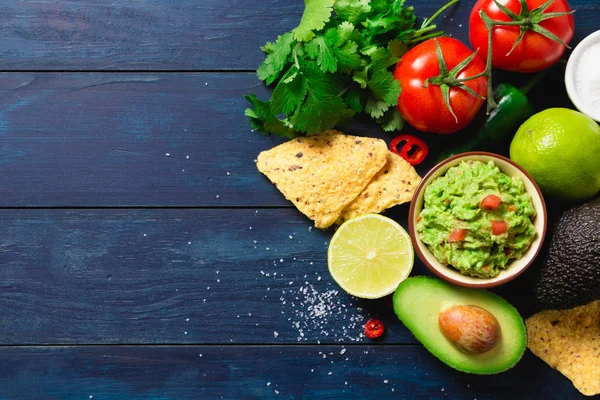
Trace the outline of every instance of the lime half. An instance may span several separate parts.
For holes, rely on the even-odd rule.
[[[400,225],[391,219],[377,214],[367,214],[348,220],[339,227],[330,242],[328,252],[328,259],[329,271],[333,278],[345,291],[354,296],[362,298],[374,299],[393,293],[400,283],[407,278],[412,269],[414,261],[414,253],[409,235]]]

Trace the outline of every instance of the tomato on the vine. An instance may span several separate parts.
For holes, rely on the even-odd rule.
[[[517,72],[534,72],[547,68],[561,58],[574,33],[574,20],[569,6],[566,0],[554,0],[548,4],[548,0],[478,0],[471,11],[469,23],[469,37],[472,48],[480,50],[482,57],[487,57],[488,51],[488,29],[481,16],[482,10],[492,21],[501,23],[521,21],[523,25],[497,25],[493,28],[492,41],[492,64],[494,68]]]
[[[477,113],[483,103],[487,88],[487,79],[484,73],[486,68],[484,60],[456,38],[440,37],[425,41],[409,50],[401,59],[396,66],[394,73],[395,78],[400,81],[402,91],[399,97],[398,106],[400,112],[409,124],[422,131],[444,134],[454,133],[468,125]]]

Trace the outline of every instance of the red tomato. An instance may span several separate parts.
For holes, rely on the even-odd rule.
[[[492,234],[495,235],[500,235],[507,232],[508,230],[508,225],[505,221],[499,220],[493,220],[489,222],[491,222],[491,226]]]
[[[519,44],[510,52],[520,33],[520,26],[496,26],[493,31],[492,42],[492,64],[495,68],[518,72],[533,72],[545,69],[560,59],[565,50],[565,46],[560,43],[531,30],[527,31]],[[488,49],[488,31],[479,13],[482,8],[492,20],[501,21],[512,21],[513,19],[506,14],[491,0],[478,0],[471,11],[469,23],[469,36],[472,47],[480,50],[481,57],[487,57]],[[571,14],[540,21],[539,25],[555,35],[568,45],[574,33],[574,20]],[[569,12],[570,8],[566,0],[555,0],[543,13],[560,12]],[[517,14],[521,13],[521,5],[519,0],[495,0]],[[544,3],[548,0],[526,0],[530,12]]]
[[[480,208],[484,210],[494,210],[498,207],[501,202],[501,198],[497,196],[492,194],[487,196],[482,200],[480,204]]]
[[[440,69],[436,52],[436,40],[440,45],[448,70],[451,70],[474,53],[468,47],[458,40],[446,36],[425,41],[409,50],[397,64],[394,73],[395,78],[400,81],[402,91],[399,98],[398,105],[400,112],[409,124],[422,131],[444,134],[454,133],[468,125],[474,117],[484,102],[484,98],[479,98],[458,87],[451,87],[449,91],[449,100],[456,119],[446,105],[443,98],[440,86],[430,83],[424,88],[427,78],[433,78],[440,75]],[[485,61],[478,55],[455,77],[461,79],[477,75],[485,70]],[[483,76],[463,83],[482,97],[486,95],[487,78]]]
[[[467,233],[467,229],[456,229],[451,232],[451,233],[448,240],[449,243],[459,242],[465,239]]]

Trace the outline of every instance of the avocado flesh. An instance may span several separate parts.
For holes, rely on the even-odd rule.
[[[536,280],[534,291],[537,300],[543,309],[568,309],[587,304],[600,298],[600,197],[570,209],[561,215],[555,226],[547,255],[543,262]]]
[[[484,290],[459,287],[434,278],[420,276],[409,278],[400,284],[393,297],[394,310],[397,316],[421,343],[434,355],[443,362],[460,371],[476,374],[495,374],[511,368],[520,360],[525,350],[527,342],[525,325],[517,310],[499,296]],[[498,344],[488,352],[480,354],[468,354],[461,351],[447,339],[441,332],[438,325],[438,315],[443,306],[460,304],[465,305],[476,305],[485,309],[495,316],[499,323],[501,332]]]

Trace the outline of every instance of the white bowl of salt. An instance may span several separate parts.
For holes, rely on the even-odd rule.
[[[565,75],[565,83],[568,95],[571,100],[577,109],[600,123],[600,31],[596,31],[585,38],[576,46],[568,60]]]

